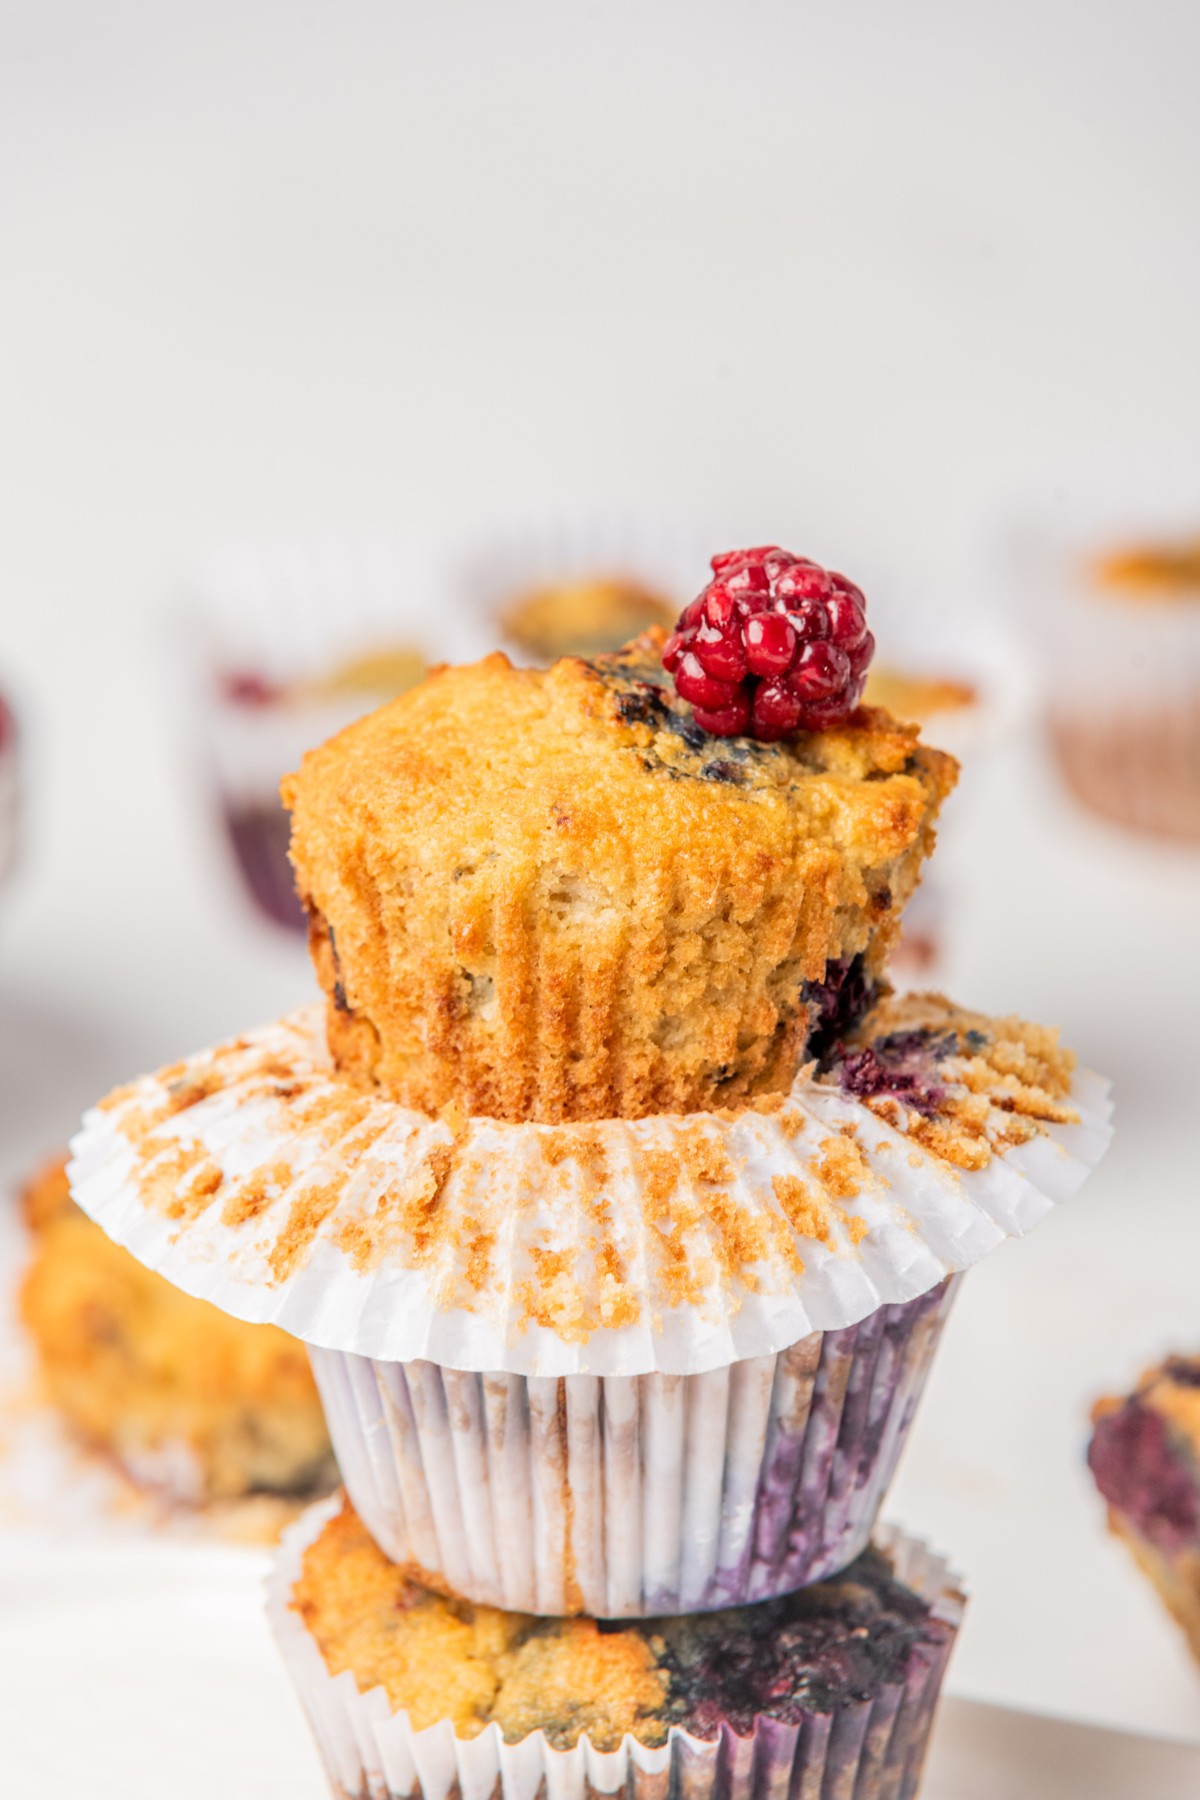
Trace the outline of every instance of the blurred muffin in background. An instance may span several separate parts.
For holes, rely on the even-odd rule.
[[[203,758],[206,786],[245,890],[262,916],[302,933],[305,924],[287,859],[288,826],[279,797],[279,780],[310,747],[417,683],[431,662],[461,659],[495,642],[470,635],[462,610],[446,603],[438,558],[430,546],[379,540],[323,540],[306,543],[266,543],[233,548],[213,559],[189,590],[184,674]]]
[[[18,737],[15,716],[4,696],[0,693],[0,885],[10,876],[15,862],[18,816]]]
[[[880,647],[867,677],[864,702],[885,708],[897,719],[920,726],[923,735],[949,750],[960,763],[960,789],[951,797],[939,823],[939,852],[905,910],[890,972],[899,986],[943,979],[956,954],[970,941],[976,910],[977,857],[971,835],[972,821],[988,810],[1004,751],[1016,741],[1029,716],[1031,682],[1029,660],[1016,634],[983,605],[950,607],[920,593],[888,590],[872,598],[873,626]]]
[[[1188,1639],[1193,1654],[1200,1662],[1200,1355],[1189,1357],[1172,1356],[1145,1373],[1130,1395],[1099,1400],[1093,1411],[1093,1431],[1087,1460],[1099,1491],[1107,1503],[1109,1529],[1126,1544]]]
[[[32,1344],[44,1395],[86,1443],[112,1456],[135,1482],[191,1506],[267,1493],[301,1499],[325,1492],[337,1478],[335,1464],[304,1346],[272,1326],[246,1324],[183,1292],[144,1268],[81,1212],[70,1198],[65,1158],[59,1156],[27,1184],[22,1207],[34,1244],[19,1296],[19,1315]]]
[[[535,588],[515,596],[499,613],[498,624],[504,642],[537,663],[550,663],[565,655],[589,658],[616,650],[653,625],[671,628],[679,609],[671,600],[633,580],[598,575]]]
[[[253,669],[214,671],[210,715],[223,821],[246,889],[262,913],[273,922],[303,932],[306,924],[287,856],[289,829],[279,796],[279,778],[310,743],[323,741],[331,722],[334,731],[418,683],[425,671],[424,657],[411,647],[367,652],[310,679],[275,682]]]
[[[1200,843],[1200,489],[1190,471],[1160,460],[1154,468],[1131,461],[1093,486],[1091,479],[1064,482],[1010,535],[1009,564],[1013,599],[1024,609],[1027,639],[1040,658],[1046,739],[1058,771],[1070,794],[1091,812],[1143,833],[1184,842]]]
[[[1074,597],[1063,629],[1072,634],[1058,654],[1079,660],[1079,672],[1060,687],[1056,680],[1048,714],[1050,735],[1064,779],[1076,797],[1093,811],[1148,833],[1200,842],[1200,535],[1180,540],[1127,545],[1086,560],[1081,573],[1087,604]]]
[[[947,675],[908,672],[886,663],[871,666],[863,698],[865,704],[882,707],[903,721],[924,725],[936,717],[940,725],[946,713],[957,715],[979,704],[979,691],[976,683]]]
[[[513,524],[466,544],[449,577],[456,606],[489,648],[502,647],[516,662],[545,666],[564,656],[592,657],[612,653],[654,625],[669,630],[704,578],[712,548],[710,529],[701,534],[662,519],[564,516]]]
[[[947,738],[947,726],[952,736],[968,735],[973,715],[979,715],[980,691],[977,682],[939,673],[906,671],[885,662],[871,666],[863,698],[865,704],[881,707],[902,721],[925,728],[933,724],[933,736],[939,743]],[[902,983],[925,978],[936,968],[944,950],[947,904],[945,885],[935,865],[927,874],[905,909],[900,935],[893,956],[893,971]]]

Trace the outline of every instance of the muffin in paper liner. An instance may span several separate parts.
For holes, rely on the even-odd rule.
[[[287,856],[288,824],[278,796],[280,779],[312,744],[322,741],[420,676],[427,666],[445,659],[482,653],[495,640],[445,603],[443,560],[433,544],[381,536],[331,536],[234,543],[213,554],[187,585],[178,656],[197,746],[228,844],[249,895],[271,921],[303,931],[306,926]]]
[[[275,1322],[309,1344],[389,1361],[431,1360],[448,1368],[535,1376],[695,1374],[784,1350],[815,1331],[842,1330],[882,1306],[914,1299],[1034,1223],[1076,1190],[1110,1141],[1108,1084],[1079,1070],[1050,1031],[964,1011],[938,996],[911,995],[879,1004],[818,1069],[804,1069],[789,1091],[732,1111],[549,1125],[421,1114],[346,1081],[332,1066],[315,1006],[120,1088],[84,1118],[69,1173],[76,1202],[147,1265],[242,1318]]]
[[[629,1618],[717,1609],[786,1593],[844,1567],[866,1546],[907,1436],[958,1277],[949,1277],[917,1300],[881,1307],[853,1326],[804,1338],[777,1356],[754,1357],[698,1375],[524,1377],[450,1370],[429,1362],[389,1363],[313,1346],[310,1353],[342,1473],[357,1512],[388,1557],[477,1602],[523,1612]]]
[[[988,811],[1001,757],[1028,726],[1034,699],[1033,667],[1028,651],[997,619],[934,606],[915,597],[884,594],[872,596],[871,619],[879,647],[867,679],[864,703],[884,707],[898,719],[916,721],[923,733],[959,762],[959,780],[939,813],[937,853],[924,868],[921,882],[906,906],[888,968],[889,979],[901,986],[925,987],[971,938],[977,908],[975,868],[968,822]]]
[[[481,536],[448,565],[448,583],[456,606],[475,631],[501,646],[517,661],[545,662],[565,654],[591,655],[616,648],[652,623],[670,625],[707,579],[713,546],[711,532],[664,520],[570,515],[529,519]]]
[[[1013,549],[1012,579],[1024,589],[1029,636],[1043,666],[1045,727],[1065,786],[1091,811],[1147,834],[1200,843],[1200,517],[1192,484],[1182,495],[1171,482],[1141,499],[1127,488],[1104,497],[1076,495],[1064,502],[1055,521],[1029,526]]]
[[[73,1147],[75,1197],[118,1240],[179,1284],[247,1318],[275,1321],[308,1343],[346,1483],[369,1528],[388,1552],[477,1599],[540,1611],[637,1613],[711,1607],[788,1590],[849,1561],[870,1532],[920,1393],[955,1275],[1074,1190],[1109,1140],[1106,1087],[1076,1073],[1050,1033],[961,1011],[935,996],[885,1002],[789,1094],[737,1112],[554,1126],[423,1116],[348,1084],[331,1068],[315,1008],[134,1084],[91,1113]]]
[[[453,1794],[468,1800],[536,1800],[539,1793],[566,1800],[619,1792],[655,1800],[674,1794],[694,1800],[760,1800],[763,1795],[803,1800],[908,1800],[917,1789],[940,1688],[965,1603],[956,1579],[928,1547],[894,1530],[883,1530],[875,1540],[900,1582],[921,1597],[940,1627],[936,1642],[917,1645],[910,1653],[903,1680],[886,1681],[869,1697],[844,1701],[828,1711],[803,1709],[801,1722],[785,1723],[759,1715],[748,1734],[725,1722],[710,1739],[672,1725],[665,1745],[646,1745],[629,1733],[616,1750],[597,1750],[585,1732],[571,1749],[555,1749],[541,1730],[508,1744],[494,1721],[474,1737],[458,1736],[450,1719],[416,1731],[403,1711],[394,1711],[382,1686],[363,1693],[349,1670],[332,1677],[314,1639],[290,1603],[305,1552],[337,1509],[337,1498],[311,1508],[286,1534],[268,1585],[268,1617],[320,1749],[334,1792],[343,1800],[446,1800]]]
[[[518,1123],[600,1120],[725,1108],[790,1085],[821,1030],[875,990],[903,908],[933,847],[937,813],[957,774],[954,762],[881,710],[859,708],[828,729],[770,741],[712,737],[664,677],[661,627],[610,656],[518,670],[501,653],[468,667],[448,668],[306,755],[281,790],[292,816],[291,859],[310,924],[310,950],[327,1001],[327,1044],[340,1071],[404,1104],[435,1114],[445,1107]]]
[[[12,873],[16,860],[19,818],[19,765],[18,732],[15,716],[4,696],[0,692],[0,885],[4,884]]]

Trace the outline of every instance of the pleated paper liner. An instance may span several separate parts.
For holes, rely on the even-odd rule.
[[[383,1549],[475,1599],[522,1609],[630,1616],[721,1605],[787,1591],[849,1562],[868,1538],[905,1439],[944,1317],[951,1277],[1075,1189],[1108,1140],[1104,1084],[1058,1071],[1061,1098],[1015,1081],[1015,1028],[912,999],[879,1013],[885,1034],[763,1109],[569,1127],[426,1118],[349,1087],[328,1064],[316,1013],[303,1014],[136,1084],[87,1118],[72,1174],[79,1203],[148,1264],[235,1313],[274,1321],[309,1343],[337,1456],[356,1507]],[[864,1084],[884,1067],[926,1110],[856,1098],[841,1077]],[[989,1030],[1004,1049],[989,1098],[979,1057]],[[949,1096],[961,1086],[973,1110],[965,1137]],[[1049,1039],[1031,1065],[1052,1079]],[[931,1075],[947,1084],[939,1113]]]
[[[429,1362],[388,1363],[315,1347],[310,1352],[342,1474],[357,1511],[384,1553],[477,1602],[525,1612],[632,1617],[717,1609],[786,1593],[843,1568],[866,1547],[906,1438],[958,1278],[951,1276],[917,1300],[880,1308],[855,1325],[807,1337],[777,1356],[756,1357],[698,1375],[526,1377],[453,1371]]]
[[[1189,471],[1181,484],[1177,467],[1149,472],[1128,466],[1098,482],[1073,480],[1057,498],[1053,516],[1029,519],[1009,547],[1012,597],[1023,607],[1027,634],[1041,667],[1048,741],[1066,784],[1087,808],[1148,834],[1200,842],[1200,581],[1183,582],[1174,590],[1113,576],[1112,561],[1194,546],[1200,535],[1195,486]]]
[[[449,1720],[416,1732],[404,1713],[393,1711],[382,1687],[362,1694],[350,1671],[331,1677],[315,1642],[289,1603],[305,1551],[337,1508],[337,1499],[314,1506],[286,1535],[268,1587],[268,1616],[323,1757],[333,1791],[344,1800],[539,1800],[582,1800],[620,1793],[644,1800],[911,1800],[917,1789],[939,1691],[964,1605],[956,1580],[926,1545],[889,1529],[875,1540],[892,1564],[896,1579],[919,1594],[945,1629],[943,1644],[916,1647],[901,1680],[885,1684],[869,1699],[853,1700],[826,1712],[807,1711],[800,1723],[785,1724],[759,1716],[751,1733],[739,1734],[726,1724],[713,1739],[698,1738],[675,1726],[662,1746],[649,1746],[628,1735],[616,1751],[598,1751],[585,1735],[569,1750],[554,1749],[541,1731],[508,1744],[494,1723],[473,1738],[459,1738]]]
[[[882,1306],[912,1300],[1030,1226],[1077,1189],[1110,1140],[1107,1084],[1084,1072],[1065,1078],[1058,1099],[980,1062],[990,1041],[1005,1066],[1019,1053],[1009,1023],[956,1012],[947,1002],[916,997],[880,1009],[881,1037],[860,1031],[853,1050],[821,1076],[801,1075],[789,1094],[740,1111],[556,1126],[428,1117],[345,1083],[330,1063],[316,1006],[120,1089],[83,1121],[70,1171],[75,1199],[118,1242],[182,1287],[246,1319],[275,1322],[311,1345],[397,1363],[423,1358],[451,1369],[535,1376],[697,1374],[784,1350],[814,1332],[843,1330]],[[888,1081],[914,1098],[856,1096],[872,1080]]]

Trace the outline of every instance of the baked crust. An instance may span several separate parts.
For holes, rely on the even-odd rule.
[[[663,680],[658,630],[610,658],[560,661],[548,670],[515,670],[502,653],[469,667],[444,669],[308,755],[282,788],[293,817],[291,852],[327,1008],[329,1048],[342,1072],[428,1114],[454,1105],[473,1115],[551,1122],[691,1111],[788,1088],[805,1057],[818,1006],[810,990],[853,966],[877,977],[932,841],[935,815],[957,772],[953,759],[919,744],[917,729],[863,707],[840,729],[772,744],[708,736]]]

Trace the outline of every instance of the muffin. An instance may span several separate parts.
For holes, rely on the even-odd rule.
[[[1116,822],[1160,837],[1200,842],[1200,540],[1190,537],[1129,544],[1100,554],[1079,553],[1060,570],[1059,591],[1037,621],[1048,654],[1048,735],[1066,786],[1088,809]]]
[[[1146,1372],[1131,1395],[1100,1400],[1093,1412],[1093,1434],[1088,1450],[1088,1463],[1097,1486],[1107,1504],[1109,1529],[1124,1541],[1186,1635],[1194,1656],[1200,1661],[1200,1357],[1173,1356]]]
[[[840,1569],[866,1548],[961,1272],[1073,1191],[1108,1142],[1106,1093],[1045,1030],[963,1011],[940,997],[888,1001],[882,961],[954,770],[910,728],[858,703],[871,645],[857,588],[806,560],[764,548],[724,557],[667,642],[651,634],[618,656],[517,672],[503,656],[440,674],[312,755],[289,786],[297,864],[326,1002],[143,1077],[87,1115],[71,1174],[79,1202],[148,1265],[247,1320],[271,1320],[308,1342],[345,1484],[367,1529],[392,1560],[474,1602],[545,1614],[635,1617],[721,1608],[788,1592]]]
[[[279,799],[279,780],[307,748],[417,682],[432,661],[480,653],[495,641],[476,632],[445,601],[437,558],[426,545],[375,539],[318,539],[237,544],[217,553],[189,584],[183,673],[190,698],[204,782],[246,893],[264,918],[301,932],[306,928],[287,860],[288,824]]]
[[[406,1795],[456,1783],[466,1791],[500,1791],[509,1800],[537,1790],[583,1794],[586,1768],[572,1752],[608,1759],[604,1792],[652,1775],[690,1793],[782,1791],[903,1797],[915,1793],[936,1698],[964,1604],[952,1576],[915,1541],[886,1535],[834,1580],[752,1608],[619,1627],[588,1620],[549,1620],[477,1607],[421,1589],[381,1555],[347,1503],[316,1508],[293,1529],[272,1584],[271,1618],[338,1791]]]
[[[545,665],[567,656],[587,658],[614,652],[655,625],[669,629],[679,609],[676,604],[634,579],[598,575],[553,583],[521,593],[506,602],[497,619],[503,639],[525,658]]]
[[[954,765],[884,713],[861,709],[838,728],[768,745],[747,737],[713,741],[662,677],[663,635],[652,633],[618,656],[518,671],[500,653],[471,668],[447,669],[308,755],[285,784],[298,889],[310,916],[312,954],[328,1000],[328,1041],[340,1069],[407,1106],[549,1122],[693,1111],[787,1088],[811,1052],[811,1038],[839,993],[872,993],[954,777]]]
[[[881,1002],[782,1095],[721,1112],[550,1126],[422,1115],[349,1083],[328,1057],[316,1008],[138,1081],[90,1114],[74,1147],[78,1197],[149,1264],[243,1317],[273,1319],[308,1342],[340,1466],[359,1513],[391,1557],[475,1600],[529,1611],[627,1616],[728,1605],[785,1591],[840,1567],[864,1547],[905,1441],[955,1286],[949,1277],[1029,1227],[1078,1185],[1109,1139],[1104,1084],[1078,1071],[1051,1031],[959,1010],[937,996]]]
[[[71,1202],[63,1158],[48,1165],[24,1191],[24,1212],[34,1243],[19,1295],[19,1315],[34,1348],[43,1393],[82,1440],[114,1457],[133,1478],[197,1505],[261,1492],[302,1497],[325,1491],[336,1477],[332,1453],[304,1347],[271,1326],[250,1326],[187,1296],[120,1249]]]
[[[918,672],[876,662],[868,675],[864,698],[867,704],[883,708],[898,719],[916,722],[924,730],[932,725],[944,742],[946,732],[969,738],[970,724],[980,711],[980,694],[976,683],[933,672]],[[906,911],[892,957],[892,971],[905,979],[927,979],[944,952],[950,897],[943,882],[944,868],[939,864],[917,889]]]
[[[214,670],[209,705],[223,822],[246,890],[263,914],[274,923],[303,932],[307,921],[297,897],[288,858],[289,824],[278,794],[279,778],[303,746],[421,681],[426,663],[417,650],[404,646],[387,650],[375,649],[309,676],[289,680],[273,679],[254,668]]]

